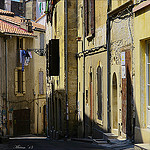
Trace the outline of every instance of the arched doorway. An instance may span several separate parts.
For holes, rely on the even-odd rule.
[[[116,73],[113,74],[112,87],[112,132],[115,134],[117,134],[118,130],[118,110],[117,95],[117,80]]]

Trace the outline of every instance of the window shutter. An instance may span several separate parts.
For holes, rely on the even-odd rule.
[[[88,34],[88,0],[84,0],[84,16],[85,30],[85,36],[89,35]]]
[[[48,47],[49,49],[49,44],[46,44],[46,74],[48,78],[49,63],[49,57],[48,59],[49,54]]]
[[[19,93],[18,92],[18,71],[19,70],[15,69],[15,94]]]
[[[91,0],[91,34],[94,35],[95,33],[95,0]]]
[[[44,49],[44,34],[42,33],[40,33],[40,49]]]
[[[40,96],[42,94],[44,94],[43,85],[43,72],[41,70],[39,73],[39,92]]]
[[[23,86],[23,93],[24,95],[26,91],[25,86],[25,69],[23,72],[23,82],[22,80],[23,84],[22,82]]]
[[[52,76],[59,76],[60,65],[60,61],[58,60],[60,60],[59,55],[59,39],[51,39],[49,42],[49,75]]]

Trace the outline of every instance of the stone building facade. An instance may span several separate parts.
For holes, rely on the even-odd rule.
[[[33,29],[32,33],[26,25],[28,24],[25,18],[22,22],[22,18],[15,16],[13,12],[6,11],[0,10],[1,16],[0,14],[0,19],[1,23],[0,26],[1,30],[0,37],[0,42],[1,64],[1,68],[0,73],[1,71],[0,79],[2,84],[1,89],[1,122],[0,126],[2,130],[2,135],[8,135],[12,136],[28,134],[42,134],[46,132],[46,86],[44,86],[46,82],[46,70],[45,66],[46,61],[45,57],[39,56],[35,53],[42,47],[44,51],[44,33],[45,29],[44,26],[40,25],[36,23],[32,22]],[[24,50],[28,59],[30,58],[29,62],[26,61],[26,65],[23,66],[23,58],[19,50]],[[26,52],[31,52],[29,56]],[[25,25],[21,24],[25,21]]]
[[[136,142],[150,143],[149,130],[149,109],[150,111],[149,102],[149,34],[149,1],[127,0],[109,0],[105,1],[93,0],[84,0],[68,1],[68,14],[64,10],[66,1],[50,1],[50,10],[46,12],[48,22],[51,21],[47,25],[47,45],[51,39],[59,39],[60,42],[59,47],[60,66],[59,75],[55,76],[47,76],[47,83],[50,109],[49,114],[49,120],[54,120],[49,123],[49,128],[52,132],[52,136],[57,136],[54,133],[60,129],[60,121],[63,125],[60,131],[65,131],[67,126],[65,120],[68,111],[72,119],[72,111],[75,119],[77,117],[77,131],[78,137],[109,138],[113,137],[117,138],[119,137]],[[68,65],[73,66],[68,69],[68,80],[68,89],[69,95],[75,100],[73,101],[69,98],[70,105],[74,103],[73,107],[69,107],[69,111],[66,110],[66,94],[66,69],[66,55],[65,50],[66,30],[66,14],[68,15],[68,41]],[[76,54],[76,60],[74,59],[74,54]],[[61,101],[61,105],[57,103]],[[58,119],[62,117],[62,121]],[[71,48],[71,54],[69,48]]]
[[[150,109],[149,86],[149,50],[150,52],[149,44],[149,40],[150,34],[148,23],[149,25],[149,18],[148,20],[150,13],[149,14],[150,7],[150,3],[149,1],[138,3],[138,1],[135,1],[139,4],[133,9],[134,17],[134,42],[135,50],[134,54],[135,60],[134,58],[135,68],[135,99],[134,97],[135,103],[136,120],[135,123],[135,139],[136,143],[150,143]]]
[[[46,42],[48,50],[47,65],[47,84],[48,88],[49,112],[49,134],[53,137],[69,136],[76,136],[77,132],[77,112],[76,108],[77,98],[77,59],[76,61],[77,45],[76,36],[77,36],[76,13],[76,1],[69,0],[66,8],[66,1],[64,0],[56,1],[50,1],[48,9],[46,10],[47,16],[47,22],[48,22],[46,26],[47,30],[46,35]],[[50,56],[55,50],[59,51],[57,56],[52,56],[50,60]],[[66,21],[65,11],[67,11],[68,15]],[[55,44],[53,48],[53,42],[58,41],[56,45]],[[51,63],[51,59],[53,59],[55,63]],[[54,75],[55,69],[57,73]],[[59,61],[56,65],[56,63],[59,58]],[[57,47],[57,49],[54,48]]]
[[[97,138],[103,138],[103,132],[107,131],[107,73],[107,61],[106,38],[106,31],[107,9],[107,1],[103,1],[95,0],[88,1],[78,0],[77,2],[78,18],[77,17],[78,25],[78,38],[82,37],[81,40],[78,40],[78,122],[79,120],[78,127],[78,133],[80,137],[87,136],[85,137],[91,136]]]
[[[134,81],[133,83],[134,77],[133,50],[134,52],[133,43],[133,38],[134,34],[133,27],[133,23],[132,8],[130,8],[133,2],[131,1],[126,1],[122,2],[116,1],[112,1],[111,6],[111,8],[108,14],[110,18],[111,27],[110,32],[110,88],[110,101],[109,105],[110,111],[109,110],[110,131],[115,135],[125,137],[131,139],[134,137],[134,123],[135,119],[133,116],[134,110],[133,91]]]

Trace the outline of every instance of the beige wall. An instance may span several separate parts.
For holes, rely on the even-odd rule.
[[[113,74],[116,73],[117,79],[117,101],[118,115],[117,119],[118,118],[117,122],[121,124],[122,120],[122,92],[121,94],[122,88],[122,79],[121,56],[121,52],[129,50],[132,50],[132,46],[133,30],[133,22],[131,17],[130,26],[129,23],[129,19],[120,21],[120,23],[116,18],[115,22],[112,23],[111,38],[111,62],[110,60],[111,66],[111,75],[110,80],[111,98],[111,104],[112,110],[113,112],[113,101],[112,88]],[[113,120],[114,122],[112,112],[111,114],[111,126],[113,126]],[[119,132],[117,130],[117,134],[115,130],[113,132],[113,128],[112,127],[112,132],[118,135]],[[132,52],[134,51],[131,51],[131,61],[132,63],[132,59],[133,55]],[[131,28],[131,32],[130,34],[130,29],[128,28]],[[122,132],[122,136],[124,136],[123,134]],[[121,126],[120,129],[121,131]],[[118,23],[116,22],[118,21]],[[132,35],[132,39],[131,37]],[[134,67],[133,65],[132,67]],[[132,75],[132,72],[131,73]]]
[[[32,6],[33,2],[31,1],[27,2],[26,3],[26,15],[25,15],[27,19],[32,19]]]
[[[17,96],[15,93],[15,70],[17,66],[17,53],[20,54],[20,51],[17,51],[17,37],[9,37],[7,41],[7,49],[8,53],[7,58],[8,86],[8,112],[13,113],[12,112],[12,110],[29,109],[30,109],[30,132],[34,134],[36,134],[37,130],[36,131],[37,123],[37,103],[36,105],[37,100],[34,99],[40,98],[39,101],[39,134],[43,134],[43,106],[46,105],[46,71],[45,56],[39,56],[32,51],[32,59],[30,59],[30,62],[28,66],[25,66],[25,94],[23,95]],[[4,105],[6,94],[5,65],[5,53],[4,40],[2,37],[0,40],[0,50],[1,48],[0,56],[3,66],[1,69],[1,79],[0,77],[2,87],[1,88],[1,97],[5,97],[1,100],[2,105]],[[24,38],[24,44],[23,49],[28,49],[39,48],[39,33],[37,33],[37,37],[35,41],[33,38]],[[39,95],[39,71],[43,71],[44,75],[44,95]],[[8,123],[8,134],[13,135],[13,121],[11,125],[10,121],[9,120]],[[8,114],[8,121],[9,119],[9,113]],[[34,91],[36,95],[34,97]],[[21,64],[19,62],[20,66],[21,68]]]
[[[147,114],[146,95],[146,52],[146,42],[148,42],[150,37],[150,29],[148,23],[149,25],[149,20],[150,14],[148,10],[150,9],[149,5],[148,7],[145,8],[140,10],[135,13],[134,24],[135,31],[134,29],[135,35],[134,39],[135,43],[135,49],[136,53],[134,53],[135,57],[135,65],[136,63],[135,70],[135,92],[136,114],[137,114],[136,119],[136,125],[135,134],[139,136],[135,136],[136,143],[137,142],[150,143],[150,139],[149,134],[150,136],[150,131],[147,127]]]
[[[38,99],[34,101],[34,107],[35,115],[34,117],[35,121],[33,131],[35,133],[37,133],[37,116],[38,118],[38,133],[41,134],[44,132],[43,129],[44,128],[43,123],[43,110],[44,112],[43,108],[45,104],[46,106],[46,57],[44,56],[40,56],[34,52],[33,54],[32,52],[33,56],[34,72],[34,91],[36,95],[35,94],[35,99]],[[44,94],[40,95],[39,92],[39,72],[42,71],[43,73],[43,84]],[[33,42],[33,46],[35,49],[39,49],[40,47],[40,32],[35,32],[36,37]],[[38,105],[37,107],[37,103],[39,103]],[[45,40],[44,41],[45,43]],[[45,49],[45,46],[44,47]]]
[[[107,100],[106,102],[107,96],[107,53],[106,51],[101,53],[92,55],[93,56],[86,56],[85,60],[85,114],[87,118],[90,118],[90,90],[89,86],[90,78],[90,72],[92,72],[92,89],[93,93],[92,95],[93,103],[91,107],[92,107],[93,111],[93,121],[94,125],[93,130],[93,136],[97,137],[99,136],[100,137],[101,130],[106,131],[107,129]],[[107,1],[102,1],[96,0],[95,3],[95,37],[91,40],[93,41],[87,41],[89,40],[85,39],[85,50],[104,45],[106,44],[106,21],[107,15],[106,17],[107,5]],[[78,109],[78,120],[82,122],[83,120],[83,57],[79,58],[78,59]],[[98,120],[97,113],[98,108],[97,97],[97,68],[99,64],[103,67],[103,75],[102,73],[103,78],[103,82],[102,86],[103,90],[103,100],[102,104],[103,110],[102,114],[103,118],[102,120]],[[83,19],[81,16],[81,7],[83,7],[83,2],[84,1],[80,0],[78,2],[78,37],[81,37],[83,40]],[[82,41],[78,41],[78,53],[82,51]],[[81,127],[83,128],[82,124],[80,127],[79,125],[79,136],[82,136]],[[86,135],[88,135],[88,126],[90,126],[91,125],[87,123],[89,122],[86,122],[86,126],[87,130],[86,131]],[[88,99],[87,98],[86,91],[88,92]],[[103,48],[98,51],[103,51],[104,49]],[[87,104],[86,102],[88,100]]]
[[[48,43],[50,39],[59,39],[59,47],[60,67],[60,72],[59,76],[52,76],[50,82],[53,83],[54,87],[53,99],[54,101],[54,112],[55,118],[52,122],[56,131],[58,131],[61,135],[60,131],[59,122],[60,122],[59,117],[59,102],[61,102],[62,107],[61,111],[62,117],[61,123],[62,121],[62,128],[63,134],[65,134],[66,122],[66,97],[65,93],[66,87],[65,88],[66,82],[65,61],[65,11],[65,7],[64,9],[65,1],[64,0],[60,0],[55,6],[53,13],[52,24],[48,23],[46,27],[47,27],[47,31],[46,33],[47,37],[46,42]],[[69,112],[69,131],[71,135],[77,134],[76,133],[76,112],[75,114],[76,107],[76,103],[77,83],[77,68],[76,53],[77,53],[76,30],[76,1],[69,0],[68,3],[68,41],[67,45],[68,53],[68,63],[67,61],[68,69],[68,92]]]

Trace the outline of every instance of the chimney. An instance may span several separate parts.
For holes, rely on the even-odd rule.
[[[21,28],[26,30],[27,31],[31,33],[32,31],[32,23],[30,19],[27,19],[23,18],[22,20],[21,18],[21,22],[20,26]]]

